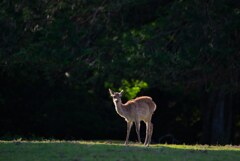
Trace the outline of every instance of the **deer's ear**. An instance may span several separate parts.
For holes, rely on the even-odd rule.
[[[120,93],[119,93],[120,95],[121,97],[124,91],[122,89]]]
[[[113,92],[110,88],[109,91],[109,92],[111,96],[113,96]]]

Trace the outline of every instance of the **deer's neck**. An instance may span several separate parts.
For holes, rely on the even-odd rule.
[[[122,101],[120,100],[121,101],[116,102],[118,103],[114,102],[116,112],[121,116],[124,117],[125,114],[124,113],[123,104],[122,106]]]

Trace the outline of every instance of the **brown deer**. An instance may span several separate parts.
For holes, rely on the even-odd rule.
[[[121,99],[123,91],[119,92],[113,92],[110,88],[109,91],[110,94],[113,99],[113,104],[114,102],[116,112],[127,121],[127,132],[125,144],[126,145],[128,144],[129,136],[133,122],[135,123],[136,130],[138,138],[138,140],[141,144],[140,131],[140,121],[144,121],[146,125],[146,133],[144,145],[148,146],[150,144],[153,131],[153,124],[151,123],[151,119],[153,114],[156,109],[156,105],[152,99],[151,97],[145,96],[138,97],[132,100],[130,100],[124,104],[123,105]]]

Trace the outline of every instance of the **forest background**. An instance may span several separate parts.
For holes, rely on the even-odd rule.
[[[36,0],[32,1],[2,0],[0,6],[0,138],[5,140],[18,138],[33,139],[60,139],[75,140],[90,139],[97,140],[106,139],[125,140],[126,124],[116,113],[111,99],[108,92],[108,88],[115,90],[125,90],[123,102],[141,95],[150,95],[156,103],[158,108],[153,116],[154,129],[153,142],[159,143],[214,144],[240,144],[240,138],[240,12],[240,4],[238,0],[96,0]],[[136,141],[136,136],[132,130],[131,139]],[[143,138],[145,131],[143,127],[141,131]]]

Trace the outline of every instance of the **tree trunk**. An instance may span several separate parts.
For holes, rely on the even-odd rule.
[[[221,89],[220,90],[214,91],[210,93],[207,97],[206,101],[205,106],[202,107],[202,115],[203,125],[201,143],[204,144],[227,144],[231,143],[232,137],[232,132],[233,114],[232,110],[233,106],[232,100],[233,102],[232,94],[226,94],[225,90]]]
[[[203,127],[202,132],[201,143],[204,144],[210,144],[211,140],[211,123],[212,107],[214,106],[215,100],[215,92],[210,92],[212,93],[203,93],[203,97],[201,102],[202,116],[202,120],[203,124],[202,129]]]
[[[225,130],[225,139],[226,143],[232,143],[233,125],[234,120],[233,113],[233,104],[234,104],[233,102],[234,98],[233,100],[233,95],[231,92],[227,97],[227,101],[225,102],[227,102],[225,110],[226,115]]]
[[[225,93],[223,89],[221,89],[217,94],[215,106],[213,107],[212,120],[211,138],[211,143],[214,144],[224,144],[224,136],[225,132],[224,123],[225,119],[224,115],[225,101]]]

